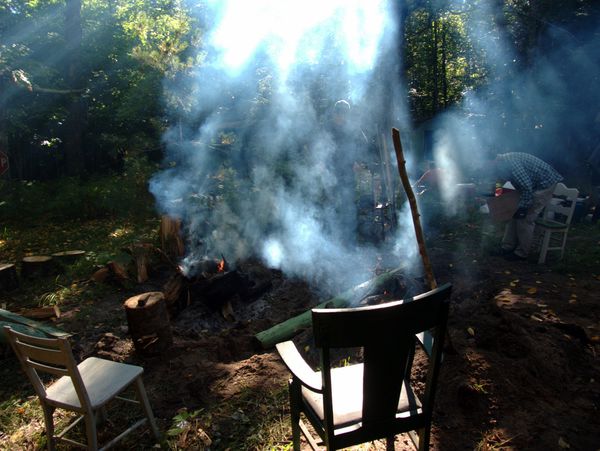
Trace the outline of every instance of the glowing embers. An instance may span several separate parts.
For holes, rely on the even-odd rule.
[[[217,265],[217,272],[223,272],[225,271],[226,263],[225,259],[223,257]]]

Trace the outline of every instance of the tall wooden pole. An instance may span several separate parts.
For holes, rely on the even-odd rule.
[[[398,163],[399,174],[404,188],[407,194],[411,210],[415,233],[426,276],[431,289],[437,288],[437,284],[427,252],[422,227],[420,221],[420,216],[414,192],[410,183],[406,169],[406,162],[404,156],[400,137],[400,133],[398,129],[392,127],[392,134],[393,142]]]

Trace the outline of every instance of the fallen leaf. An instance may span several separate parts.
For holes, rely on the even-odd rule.
[[[527,290],[528,295],[529,294],[535,294],[537,293],[537,289],[536,287],[532,287]]]
[[[570,448],[570,445],[561,437],[559,437],[558,444],[560,448],[566,449]]]
[[[468,326],[467,331],[470,334],[468,335],[474,336],[475,334],[475,332],[473,328]]]

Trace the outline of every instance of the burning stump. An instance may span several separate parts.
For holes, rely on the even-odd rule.
[[[133,340],[136,351],[141,354],[146,355],[151,355],[162,354],[170,348],[173,342],[170,322],[163,293],[161,292],[147,292],[127,299],[124,303],[130,334]]]
[[[234,298],[245,302],[249,302],[259,296],[271,286],[272,274],[268,270],[261,271],[249,264],[245,269],[243,264],[231,269],[225,259],[213,259],[205,258],[197,262],[191,267],[191,271],[185,273],[180,270],[171,277],[163,287],[163,291],[168,310],[174,316],[194,302],[200,301],[212,309],[221,312],[226,319],[234,320],[235,316],[231,309],[230,303]]]

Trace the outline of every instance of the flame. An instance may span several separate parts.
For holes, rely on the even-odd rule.
[[[217,265],[217,272],[224,272],[225,270],[225,260],[223,257]]]

